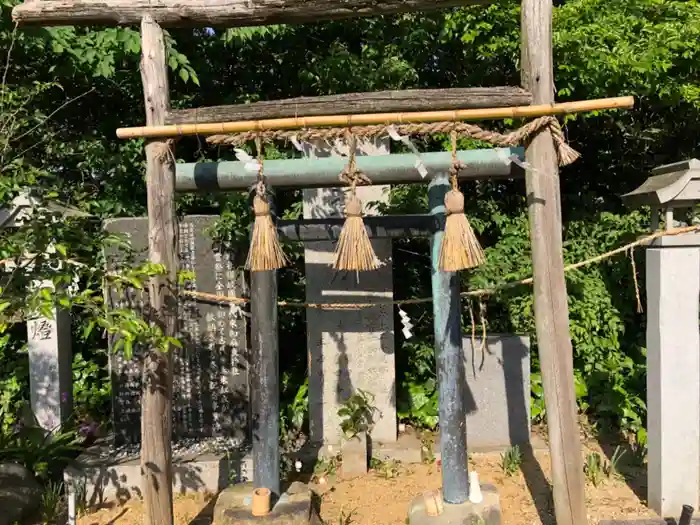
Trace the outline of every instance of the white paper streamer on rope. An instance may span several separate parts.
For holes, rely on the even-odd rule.
[[[302,144],[298,139],[296,135],[293,135],[290,139],[293,145],[298,151],[303,153],[304,149]]]
[[[506,153],[506,149],[500,148],[496,149],[498,157],[503,160],[508,164],[513,163],[515,164],[524,170],[530,170],[541,175],[541,171],[535,169],[532,165],[525,161],[521,160],[517,154],[513,154],[509,155]]]
[[[395,141],[400,142],[407,146],[417,157],[414,166],[418,171],[423,179],[428,175],[428,171],[421,158],[420,153],[408,136],[401,136],[393,125],[389,125],[387,128],[390,138]]]
[[[405,338],[406,339],[410,339],[412,336],[411,328],[413,328],[409,315],[402,309],[400,305],[397,305],[399,314],[403,327],[402,332]]]
[[[245,162],[244,169],[251,171],[256,172],[260,170],[261,166],[257,159],[254,158],[242,149],[238,148],[233,148],[237,159],[242,162]]]
[[[243,309],[240,304],[238,304],[233,302],[231,303],[230,304],[230,311],[233,316],[237,319],[241,319],[244,317],[250,317],[250,314],[244,310]]]

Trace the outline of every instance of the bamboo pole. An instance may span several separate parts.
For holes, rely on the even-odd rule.
[[[609,109],[631,109],[634,105],[634,96],[568,102],[564,103],[513,107],[414,112],[298,117],[217,123],[148,126],[117,129],[117,137],[122,139],[139,138],[174,137],[188,135],[205,135],[302,128],[325,127],[342,127],[390,124],[423,123],[436,122],[538,117],[548,115],[557,115]]]

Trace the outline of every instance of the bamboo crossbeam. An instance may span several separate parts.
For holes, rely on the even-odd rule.
[[[549,115],[558,115],[609,109],[631,109],[634,105],[634,96],[618,97],[561,103],[511,107],[438,111],[391,113],[381,113],[356,115],[335,115],[308,117],[298,117],[234,122],[176,125],[148,126],[117,129],[117,137],[123,139],[138,138],[176,137],[190,135],[207,135],[272,130],[325,127],[345,127],[390,124],[423,123],[450,121],[483,120],[537,117]]]

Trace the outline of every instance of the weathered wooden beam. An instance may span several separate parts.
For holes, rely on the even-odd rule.
[[[365,216],[363,220],[365,228],[370,238],[408,238],[429,237],[439,228],[438,220],[432,215],[403,215],[401,216]],[[337,241],[346,218],[341,217],[333,218],[297,220],[278,220],[277,226],[280,237],[291,241]]]
[[[141,456],[142,486],[146,525],[173,525],[171,428],[172,424],[172,354],[157,348],[149,348],[146,354],[143,367],[141,442]],[[149,228],[149,261],[165,266],[166,274],[152,277],[149,287],[150,312],[149,320],[160,328],[165,336],[177,337],[177,221],[175,211],[175,175],[174,156],[166,140],[156,139],[146,142],[146,175]],[[147,121],[154,125],[162,123],[170,103],[166,54],[163,29],[147,14],[141,24],[141,70]]]
[[[205,26],[216,27],[244,27],[277,24],[293,24],[439,9],[474,4],[488,4],[487,0],[257,0],[44,0],[40,2],[28,1],[13,8],[12,15],[14,21],[21,25],[40,25],[47,26],[70,25],[137,25],[145,14],[152,16],[156,22],[165,27]]]
[[[587,521],[584,488],[584,478],[574,385],[573,354],[570,334],[566,286],[563,261],[562,230],[558,161],[551,132],[547,129],[536,135],[531,141],[526,151],[526,159],[531,168],[526,171],[526,186],[533,264],[535,320],[546,409],[552,470],[553,492],[556,520],[557,525],[585,525]],[[552,0],[522,0],[521,9],[522,39],[522,75],[524,87],[532,92],[535,104],[554,104],[554,90],[552,40]]]
[[[501,87],[483,88],[421,89],[397,91],[386,91],[367,93],[353,93],[314,97],[301,97],[283,100],[265,101],[246,104],[226,105],[189,109],[171,110],[166,117],[166,124],[189,124],[294,117],[317,116],[335,114],[353,114],[440,110],[518,106],[531,104],[532,98],[530,93],[521,88],[507,86]]]
[[[357,165],[376,185],[404,183],[428,183],[436,174],[448,172],[452,161],[450,152],[432,152],[421,154],[421,159],[429,173],[423,179],[415,166],[416,158],[415,154],[398,154],[375,156],[357,156]],[[321,159],[299,159],[269,160],[264,162],[264,175],[270,186],[277,188],[310,188],[337,187],[339,183],[338,174],[347,166],[347,159],[340,157],[329,157]],[[204,163],[180,163],[176,165],[176,192],[245,190],[257,182],[257,172],[247,168],[246,163],[237,161]],[[523,169],[511,161],[510,157],[523,158],[525,151],[521,148],[504,148],[458,151],[457,157],[467,165],[459,174],[460,178],[473,180],[495,178],[518,178],[524,175]]]

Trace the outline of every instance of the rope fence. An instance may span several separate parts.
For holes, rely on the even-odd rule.
[[[641,311],[641,298],[639,290],[633,254],[634,248],[647,244],[656,239],[667,236],[673,236],[700,231],[700,225],[691,226],[657,231],[618,248],[576,263],[570,264],[563,268],[566,273],[596,263],[628,251],[632,260],[637,306],[638,311]],[[375,307],[385,305],[404,305],[429,303],[433,301],[432,297],[400,299],[388,301],[377,301],[369,303],[311,303],[291,301],[278,301],[277,306],[283,308],[307,308],[329,310],[355,310]],[[533,283],[533,276],[523,279],[506,283],[492,287],[476,289],[459,293],[461,297],[483,297],[497,293],[504,290]],[[249,298],[222,296],[214,294],[189,290],[179,292],[187,296],[208,301],[232,304],[245,304],[250,302]]]

